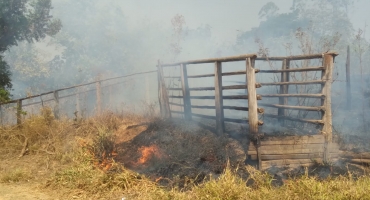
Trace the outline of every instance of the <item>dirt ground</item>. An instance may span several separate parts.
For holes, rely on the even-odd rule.
[[[58,198],[50,196],[50,194],[46,194],[41,191],[30,184],[4,184],[0,183],[0,200],[13,200],[17,199],[28,200],[54,200],[58,199]]]

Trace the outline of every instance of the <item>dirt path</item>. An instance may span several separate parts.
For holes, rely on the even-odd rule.
[[[48,195],[29,185],[21,184],[17,185],[13,184],[4,184],[0,183],[0,200],[12,200],[16,199],[29,200],[46,200],[57,199],[54,197],[52,197]]]

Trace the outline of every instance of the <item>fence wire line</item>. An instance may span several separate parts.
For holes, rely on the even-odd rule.
[[[103,82],[116,79],[129,77],[131,76],[145,74],[153,73],[157,72],[157,70],[153,70],[153,71],[140,72],[127,75],[115,77],[110,78],[102,80],[95,81],[87,83],[77,85],[64,88],[59,89],[52,91],[47,92],[36,95],[29,96],[24,98],[17,99],[5,102],[6,103],[0,103],[0,105],[4,105],[12,103],[17,103],[15,102],[20,101],[34,98],[43,96],[44,95],[52,94],[52,93],[65,90],[71,89],[75,88],[89,85],[94,84],[99,82]],[[38,103],[40,103],[39,101]]]

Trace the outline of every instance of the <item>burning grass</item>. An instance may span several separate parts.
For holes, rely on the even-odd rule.
[[[5,183],[26,182],[38,185],[48,191],[59,191],[61,197],[67,198],[96,199],[119,199],[123,197],[127,199],[370,199],[367,194],[370,189],[370,178],[363,173],[355,174],[349,169],[335,175],[335,170],[329,170],[329,176],[321,179],[318,166],[286,175],[283,179],[274,173],[261,172],[243,164],[247,139],[238,134],[227,137],[217,137],[209,130],[193,122],[184,122],[159,119],[153,116],[149,118],[138,115],[132,115],[121,116],[109,113],[86,120],[75,121],[66,119],[58,121],[54,120],[50,109],[45,109],[42,115],[32,117],[19,126],[1,127],[0,132],[0,150],[2,161],[0,165],[0,182]]]

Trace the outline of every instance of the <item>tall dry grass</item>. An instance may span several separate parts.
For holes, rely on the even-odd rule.
[[[189,180],[186,190],[177,187],[165,188],[142,175],[125,168],[120,164],[114,162],[115,138],[113,133],[121,126],[129,126],[134,124],[145,123],[155,126],[161,124],[159,118],[127,113],[123,116],[107,112],[97,117],[77,121],[64,119],[59,121],[55,120],[50,109],[44,109],[41,116],[34,116],[27,120],[20,126],[1,127],[0,136],[0,154],[11,163],[16,161],[24,145],[25,138],[28,138],[28,153],[17,161],[21,163],[30,160],[25,168],[18,168],[10,167],[5,170],[1,170],[5,166],[0,166],[0,181],[7,183],[36,180],[43,188],[52,192],[58,191],[62,198],[99,199],[119,199],[124,197],[128,199],[275,199],[370,199],[370,177],[362,176],[355,179],[350,176],[342,176],[321,180],[316,177],[306,175],[286,180],[283,186],[277,187],[272,184],[273,177],[267,173],[258,171],[248,166],[241,167],[250,174],[248,178],[239,176],[237,172],[229,167],[218,177],[208,177],[201,183]],[[34,172],[42,169],[36,164],[32,169],[32,163],[46,158],[55,163],[55,167],[45,167],[49,173],[42,179],[35,177],[39,175]]]

